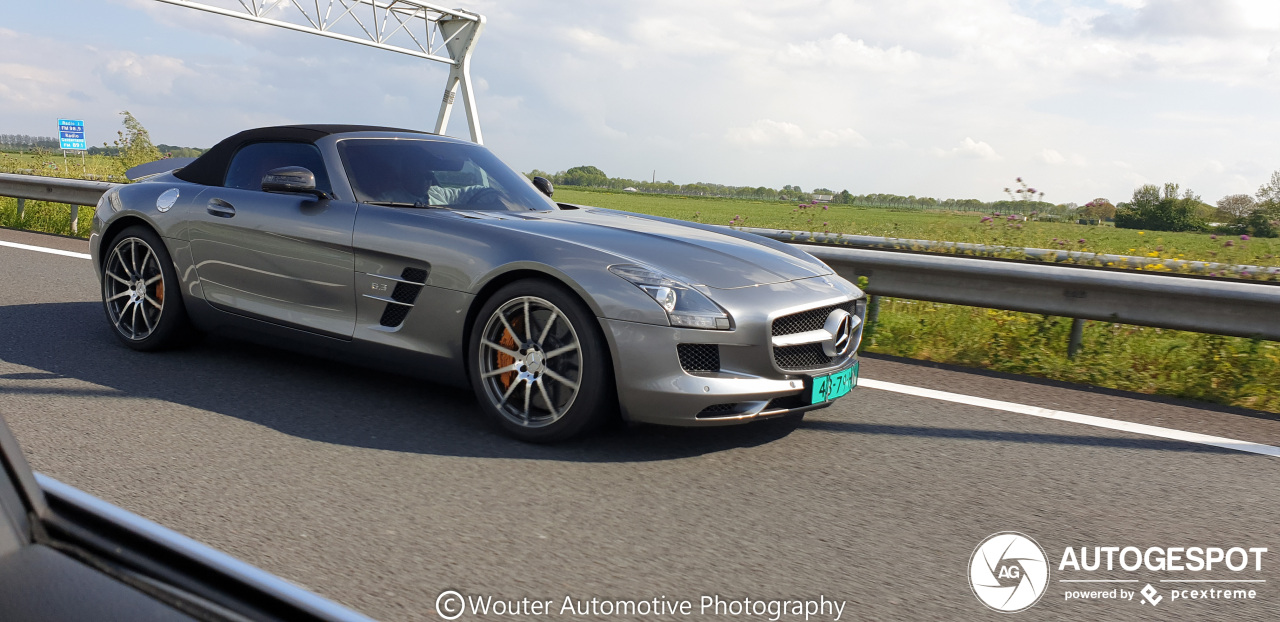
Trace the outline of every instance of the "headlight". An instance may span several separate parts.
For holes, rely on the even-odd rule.
[[[675,326],[703,329],[726,330],[730,329],[731,323],[729,316],[717,305],[704,295],[691,287],[669,276],[652,269],[636,265],[621,264],[608,267],[610,272],[630,282],[652,297],[667,313],[670,323]]]

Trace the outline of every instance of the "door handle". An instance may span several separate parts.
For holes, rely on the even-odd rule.
[[[235,209],[230,203],[216,198],[209,201],[207,205],[207,212],[212,215],[224,218],[230,218],[235,216]]]

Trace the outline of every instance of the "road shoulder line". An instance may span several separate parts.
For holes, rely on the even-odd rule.
[[[83,259],[90,259],[91,255],[89,254],[37,246],[22,244],[0,240],[0,247],[4,247],[41,252]]]
[[[1223,448],[1256,454],[1280,457],[1280,447],[1156,426],[1050,409],[936,390],[865,378],[859,378],[858,385],[862,387],[1003,411],[1080,424],[1155,437]]]

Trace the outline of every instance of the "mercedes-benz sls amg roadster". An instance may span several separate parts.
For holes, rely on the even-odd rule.
[[[546,442],[570,438],[618,414],[630,421],[687,426],[723,425],[798,413],[826,406],[855,386],[865,304],[861,290],[797,247],[724,227],[554,202],[549,181],[520,175],[482,146],[429,133],[378,127],[312,125],[259,128],[230,136],[193,161],[151,167],[159,171],[104,193],[93,223],[91,246],[108,326],[125,345],[143,351],[179,346],[200,333],[214,332],[356,361],[435,382],[472,387],[483,411],[518,439]]]

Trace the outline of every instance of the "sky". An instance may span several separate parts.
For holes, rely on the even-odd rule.
[[[707,0],[525,0],[456,0],[451,4],[487,16],[472,66],[485,144],[516,169],[557,171],[589,163],[616,177],[812,189],[995,200],[1020,176],[1055,203],[1127,199],[1140,184],[1175,182],[1212,202],[1227,194],[1255,192],[1280,165],[1280,3],[1275,0]],[[354,123],[432,129],[447,70],[443,64],[147,0],[0,1],[0,132],[55,136],[57,118],[84,119],[90,144],[113,141],[124,109],[139,117],[157,143],[204,147],[248,127],[292,123]],[[465,116],[457,109],[448,133],[466,137]]]

